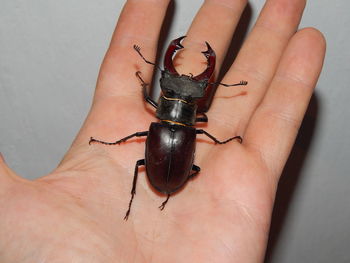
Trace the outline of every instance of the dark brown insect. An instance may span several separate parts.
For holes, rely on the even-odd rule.
[[[166,199],[159,208],[163,210],[171,194],[177,191],[185,185],[188,180],[200,172],[200,167],[193,164],[194,158],[196,139],[196,134],[203,134],[207,136],[217,144],[224,144],[232,140],[242,141],[241,136],[235,136],[224,141],[220,141],[203,129],[197,129],[193,127],[197,122],[209,122],[207,117],[203,112],[201,117],[197,117],[197,111],[198,107],[197,103],[199,99],[205,98],[208,85],[218,84],[226,86],[234,86],[247,85],[246,80],[235,84],[211,83],[209,81],[214,71],[216,58],[215,53],[206,41],[207,50],[202,52],[207,59],[207,67],[204,72],[196,76],[180,75],[176,70],[173,64],[173,56],[176,51],[183,48],[180,41],[185,37],[181,37],[172,41],[167,50],[164,61],[164,70],[161,70],[161,76],[160,83],[162,94],[157,104],[148,94],[146,88],[148,84],[144,82],[140,75],[140,71],[135,73],[141,82],[145,101],[156,108],[156,117],[161,121],[151,123],[149,130],[132,134],[115,142],[107,142],[95,139],[91,137],[89,144],[95,142],[110,145],[116,145],[135,137],[147,136],[146,143],[145,159],[141,159],[136,162],[129,206],[124,219],[127,220],[129,216],[132,203],[136,190],[136,186],[139,166],[146,165],[146,174],[152,186],[161,193],[167,195]],[[134,48],[146,63],[156,66],[156,64],[145,59],[140,51],[140,47],[134,45]]]

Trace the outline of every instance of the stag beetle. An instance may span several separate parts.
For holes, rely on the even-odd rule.
[[[241,136],[235,136],[226,140],[222,141],[217,140],[214,136],[202,129],[197,129],[193,127],[196,122],[207,122],[208,118],[204,113],[202,117],[197,117],[198,100],[205,97],[205,92],[208,85],[217,84],[228,86],[234,86],[247,85],[246,80],[235,84],[212,83],[208,82],[214,71],[216,55],[210,45],[206,41],[207,50],[202,52],[207,60],[207,67],[204,72],[196,76],[188,75],[180,75],[176,70],[173,64],[173,56],[176,51],[183,48],[181,41],[185,37],[183,36],[172,41],[167,49],[164,60],[164,70],[161,70],[160,84],[162,93],[158,103],[153,100],[148,94],[146,88],[148,85],[142,78],[139,71],[135,74],[141,82],[144,100],[156,108],[156,116],[161,122],[152,122],[148,131],[137,132],[114,142],[107,142],[95,139],[91,136],[89,144],[94,142],[109,145],[116,145],[135,137],[147,136],[146,143],[145,158],[137,161],[135,167],[131,193],[131,197],[128,208],[124,219],[127,220],[129,216],[133,199],[136,192],[136,186],[138,175],[138,168],[145,165],[147,176],[152,186],[159,192],[167,195],[166,200],[158,207],[163,210],[171,194],[177,191],[185,185],[188,180],[192,178],[200,172],[200,167],[194,164],[195,142],[197,134],[203,134],[207,136],[217,144],[224,144],[230,141],[235,140],[242,142]],[[149,61],[141,54],[139,46],[133,45],[136,51],[146,63],[150,64],[159,68],[155,63]]]

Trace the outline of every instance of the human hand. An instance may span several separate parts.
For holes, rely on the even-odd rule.
[[[202,169],[199,175],[188,183],[185,188],[173,196],[164,211],[160,212],[158,208],[164,198],[149,187],[144,170],[140,169],[137,190],[130,217],[126,223],[123,219],[129,203],[133,172],[136,160],[144,158],[144,139],[138,139],[117,146],[87,145],[91,136],[112,141],[133,133],[146,130],[156,117],[142,100],[139,82],[134,72],[140,70],[144,79],[150,81],[153,67],[144,63],[132,48],[134,44],[140,45],[145,56],[150,60],[155,57],[159,32],[168,1],[139,1],[131,0],[126,3],[101,69],[92,108],[83,126],[71,148],[57,168],[47,176],[31,181],[20,178],[0,159],[0,262],[231,262],[263,262],[275,193],[280,174],[287,159],[322,66],[326,42],[317,30],[309,28],[296,32],[306,0],[268,0],[258,20],[235,61],[222,81],[228,83],[245,80],[249,83],[247,87],[235,88],[219,87],[208,115],[209,123],[204,129],[222,140],[240,134],[243,138],[243,144],[231,142],[224,145],[215,145],[205,137],[198,138],[195,163]],[[176,59],[178,72],[199,74],[203,58],[199,51],[205,50],[204,42],[208,41],[217,54],[216,73],[220,68],[235,27],[247,1],[207,0],[203,5],[193,22],[183,43],[186,48]],[[245,96],[234,96],[238,90],[248,91]]]

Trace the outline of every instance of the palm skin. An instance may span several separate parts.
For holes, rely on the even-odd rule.
[[[140,168],[136,194],[128,222],[123,220],[129,202],[135,164],[137,160],[144,158],[144,138],[136,138],[115,146],[88,143],[91,136],[106,141],[114,141],[138,131],[146,131],[152,121],[157,121],[154,116],[154,109],[143,103],[140,84],[134,73],[140,69],[145,80],[150,80],[152,67],[144,63],[132,48],[133,44],[145,44],[143,50],[149,59],[153,57],[161,23],[168,2],[155,6],[148,3],[146,11],[142,9],[143,1],[129,1],[125,7],[100,72],[92,108],[83,126],[71,148],[57,168],[51,174],[33,181],[28,181],[17,176],[6,165],[4,161],[0,162],[0,261],[5,262],[236,262],[263,262],[275,193],[279,177],[289,153],[322,65],[325,46],[323,36],[314,29],[305,29],[295,33],[304,5],[304,1],[269,0],[266,4],[254,30],[243,47],[235,63],[224,79],[227,84],[245,79],[249,82],[248,86],[235,89],[220,88],[208,114],[209,123],[201,127],[222,140],[240,134],[244,139],[243,144],[232,141],[224,145],[216,145],[204,135],[198,135],[195,164],[201,167],[200,174],[188,182],[184,188],[172,196],[163,212],[157,208],[166,197],[153,190],[146,178],[144,168]],[[218,55],[218,69],[230,38],[217,40],[209,33],[200,30],[205,22],[200,16],[207,16],[206,9],[224,8],[231,16],[234,9],[237,16],[225,30],[231,32],[244,6],[244,1],[226,1],[225,5],[215,3],[221,1],[206,1],[197,15],[188,33],[188,46],[195,48],[183,51],[177,59],[179,72],[199,73],[197,53],[205,47],[194,41],[201,37],[210,42]],[[274,39],[270,34],[277,25],[265,23],[280,7],[285,7],[291,18],[286,18],[284,32]],[[126,32],[138,32],[137,23],[144,24],[144,16],[133,15],[141,10],[149,14],[143,32],[148,38],[126,38]],[[264,57],[264,53],[269,46],[253,45],[255,35],[259,35],[262,43],[272,42],[275,54]],[[246,89],[246,96],[234,96]],[[264,72],[254,70],[254,66],[264,68]],[[233,6],[227,11],[227,2]],[[254,55],[255,63],[248,58]],[[136,23],[134,28],[129,21]]]
[[[129,220],[123,220],[129,200],[135,160],[143,158],[144,144],[142,138],[116,146],[87,145],[87,141],[82,145],[73,147],[59,167],[52,174],[32,182],[17,178],[9,184],[8,197],[1,199],[8,204],[2,206],[2,211],[15,227],[15,234],[12,228],[1,228],[1,236],[12,236],[13,243],[9,248],[4,244],[8,251],[17,254],[18,249],[34,243],[38,245],[21,251],[25,254],[36,255],[50,262],[67,262],[67,250],[71,254],[73,263],[76,256],[84,262],[99,257],[96,262],[151,262],[181,262],[186,258],[192,262],[226,262],[227,258],[234,256],[237,260],[240,256],[237,250],[242,246],[246,247],[246,256],[251,257],[257,249],[262,252],[266,241],[269,224],[269,215],[273,203],[274,189],[266,180],[266,171],[244,149],[239,143],[233,142],[228,145],[214,145],[205,138],[197,144],[206,144],[208,153],[203,154],[197,162],[201,164],[202,172],[194,179],[190,181],[182,191],[172,196],[163,212],[157,208],[165,197],[151,190],[142,170],[140,172],[135,198]],[[137,109],[140,119],[133,122],[148,125],[141,117],[145,114],[143,109]],[[28,259],[16,258],[18,262],[33,262],[32,258]],[[137,129],[136,125],[130,125],[130,129]],[[198,145],[199,151],[204,147]]]

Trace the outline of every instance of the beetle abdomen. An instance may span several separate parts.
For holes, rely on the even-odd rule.
[[[195,144],[196,132],[195,128],[164,123],[151,123],[146,143],[146,172],[152,186],[160,192],[167,194],[174,192],[181,188],[187,180],[192,167],[195,149]]]

